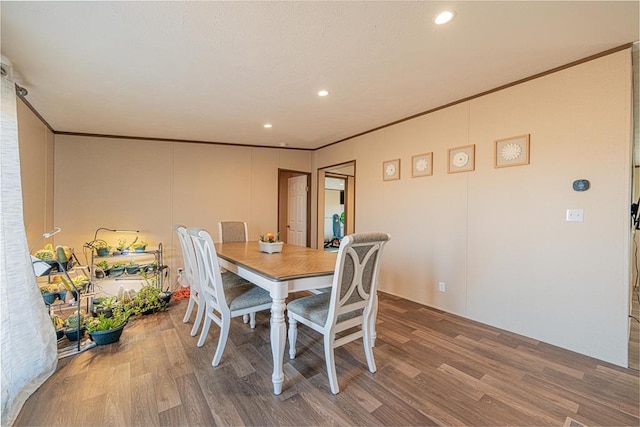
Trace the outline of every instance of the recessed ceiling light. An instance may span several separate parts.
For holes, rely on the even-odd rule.
[[[268,123],[266,124],[264,124],[264,128],[272,128],[272,125]]]
[[[450,11],[444,11],[440,13],[435,17],[434,22],[439,25],[445,24],[446,23],[452,20],[454,16],[454,13]]]
[[[321,90],[318,92],[318,96],[323,97],[327,96],[330,93],[326,90]]]
[[[288,144],[286,142],[282,142],[278,144],[280,145],[278,146],[282,147],[286,147]]]

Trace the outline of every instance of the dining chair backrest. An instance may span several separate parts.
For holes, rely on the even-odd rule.
[[[195,264],[196,260],[191,239],[187,234],[187,228],[182,225],[175,225],[174,228],[176,231],[180,242],[183,258],[184,267],[182,273],[182,277],[184,278],[184,282],[193,288],[197,292],[199,289],[195,276],[196,272],[196,266]]]
[[[213,308],[219,312],[223,312],[227,313],[230,311],[225,299],[222,277],[215,247],[211,236],[206,230],[199,228],[188,228],[187,233],[191,239],[196,257],[197,263],[197,272],[201,291],[207,303]]]
[[[376,294],[382,251],[383,247],[391,237],[388,233],[373,232],[352,234],[342,239],[336,262],[332,290],[325,329],[337,331],[348,329],[351,322],[348,320],[361,315],[364,308],[366,313],[371,311],[373,302],[372,296]]]
[[[221,222],[218,222],[218,227],[220,242],[224,243],[233,242],[241,242],[248,241],[248,235],[247,226],[246,222],[236,221],[225,221]]]

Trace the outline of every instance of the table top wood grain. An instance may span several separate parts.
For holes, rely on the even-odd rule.
[[[259,245],[257,241],[244,242],[222,243],[215,244],[217,255],[221,258],[236,265],[242,266],[270,279],[276,281],[284,281],[307,277],[330,275],[334,273],[337,254],[316,249],[294,245],[284,244],[282,252],[270,254],[259,251]]]

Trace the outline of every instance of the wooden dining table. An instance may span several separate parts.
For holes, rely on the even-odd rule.
[[[272,381],[275,395],[281,394],[284,379],[283,362],[286,339],[286,320],[284,314],[286,306],[285,300],[290,292],[318,289],[328,287],[332,285],[337,253],[293,245],[284,244],[281,252],[272,254],[260,252],[258,241],[244,242],[219,243],[215,245],[220,266],[238,275],[268,291],[272,299],[270,335],[273,360],[273,368]]]

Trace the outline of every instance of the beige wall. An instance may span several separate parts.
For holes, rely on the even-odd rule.
[[[630,56],[624,51],[390,127],[315,152],[163,142],[64,136],[55,136],[55,174],[50,170],[53,163],[53,134],[19,101],[18,110],[26,227],[30,241],[54,225],[63,227],[55,243],[73,245],[81,258],[81,245],[91,239],[97,227],[137,228],[152,245],[163,242],[167,250],[167,262],[174,267],[182,264],[174,258],[180,255],[171,226],[176,223],[199,225],[213,231],[218,220],[239,219],[249,222],[251,237],[277,228],[277,169],[312,171],[312,225],[317,221],[317,169],[357,159],[356,196],[356,231],[383,230],[392,233],[392,242],[387,246],[381,279],[381,290],[625,366],[627,356],[630,176],[631,153],[630,134]],[[531,136],[531,165],[493,169],[493,139],[530,132]],[[476,143],[476,171],[458,174],[446,174],[447,148]],[[412,179],[408,168],[412,154],[434,151],[434,176]],[[402,161],[402,180],[382,183],[382,161],[399,157]],[[585,223],[568,223],[563,220],[567,208],[585,208]],[[589,178],[593,188],[585,193],[573,193],[570,182],[578,178]],[[446,282],[447,292],[437,292],[437,282]],[[55,176],[55,198],[50,198]],[[119,236],[99,235],[110,240]]]
[[[627,332],[629,264],[629,225],[631,142],[630,138],[631,66],[629,51],[623,51],[322,149],[314,153],[314,169],[354,159],[358,164],[356,182],[356,231],[380,230],[390,232],[393,238],[385,251],[380,283],[381,290],[620,365],[627,366]],[[531,133],[531,165],[493,169],[494,139]],[[447,175],[447,149],[468,144],[476,144],[476,171]],[[430,151],[434,153],[433,177],[411,178],[411,155]],[[382,161],[400,157],[402,178],[397,181],[382,182]],[[584,223],[565,222],[565,210],[573,208],[584,208]],[[572,181],[579,178],[591,180],[591,190],[582,193],[572,191]],[[438,282],[446,282],[446,293],[438,292]]]
[[[208,230],[217,242],[217,221],[238,220],[247,221],[250,238],[257,239],[260,234],[277,230],[278,168],[310,171],[311,152],[301,151],[184,143],[162,142],[57,135],[55,143],[56,153],[55,217],[57,225],[63,227],[65,240],[74,246],[77,252],[84,242],[92,240],[95,230],[99,227],[122,229],[138,229],[151,246],[163,243],[165,250],[165,263],[175,268],[182,265],[180,248],[172,226],[178,223],[188,226],[200,226]],[[101,231],[98,237],[114,243],[121,235]]]
[[[26,105],[19,97],[17,103],[19,147],[20,154],[24,220],[28,244],[32,245],[43,233],[58,225],[54,223],[53,200],[54,178],[54,135],[44,124]],[[38,249],[48,243],[55,244],[61,235],[57,235],[49,239],[38,242],[34,249]]]

